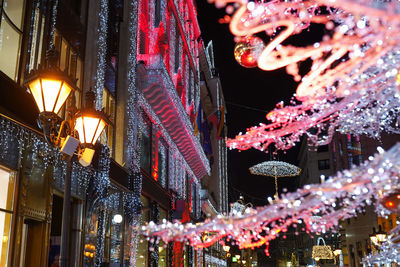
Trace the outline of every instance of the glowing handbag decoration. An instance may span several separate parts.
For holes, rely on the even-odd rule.
[[[321,260],[322,259],[334,259],[334,254],[333,256],[332,248],[329,246],[327,246],[323,238],[321,237],[319,237],[317,241],[317,245],[313,246],[312,253],[312,258],[317,261]],[[320,245],[320,242],[322,239],[323,245]]]

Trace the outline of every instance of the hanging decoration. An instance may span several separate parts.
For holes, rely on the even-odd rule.
[[[277,199],[278,197],[278,182],[277,178],[280,177],[291,177],[299,175],[301,171],[301,169],[291,164],[285,162],[279,161],[267,161],[256,165],[249,168],[250,172],[255,175],[270,176],[275,178],[275,193],[274,198]]]
[[[339,173],[322,184],[309,185],[292,193],[287,193],[275,201],[271,205],[254,209],[248,207],[243,214],[231,214],[227,216],[219,215],[213,219],[208,219],[202,223],[192,224],[194,223],[166,222],[159,225],[152,222],[140,229],[143,234],[160,238],[165,242],[174,241],[182,242],[186,240],[194,247],[201,248],[210,246],[221,238],[226,237],[237,245],[241,249],[257,247],[267,245],[266,253],[268,254],[268,248],[269,242],[281,234],[286,232],[290,226],[304,225],[303,230],[307,232],[324,233],[329,230],[333,230],[339,225],[339,221],[345,219],[356,216],[358,212],[362,212],[364,208],[377,202],[376,197],[384,194],[389,194],[397,190],[400,179],[400,144],[397,144],[386,153],[379,147],[379,153],[361,165]],[[200,238],[208,231],[214,234],[205,240]]]
[[[321,237],[319,237],[317,241],[317,245],[314,245],[312,249],[312,258],[317,261],[318,261],[322,259],[324,260],[329,259],[334,259],[334,257],[331,246],[326,245],[325,240]],[[323,245],[320,245],[320,241],[322,241]]]
[[[250,37],[245,37],[240,40],[240,41],[236,43],[234,50],[234,55],[237,62],[242,66],[248,68],[253,68],[257,66],[257,60],[258,58],[261,54],[265,45],[264,44],[261,38],[253,36],[248,36]]]
[[[238,38],[257,38],[255,34],[265,32],[271,39],[258,57],[257,64],[260,69],[269,71],[285,67],[288,74],[292,75],[296,81],[300,82],[294,98],[289,106],[285,107],[282,102],[266,116],[270,123],[249,128],[246,133],[237,135],[234,139],[227,140],[228,148],[244,150],[253,148],[264,151],[273,143],[277,149],[288,149],[295,145],[303,134],[307,134],[311,142],[321,145],[329,142],[335,130],[345,133],[362,134],[377,138],[383,130],[397,134],[397,119],[399,114],[398,71],[400,59],[400,8],[396,1],[350,0],[269,1],[215,0],[217,7],[226,6],[227,13],[232,13],[237,8],[229,20],[231,33]],[[289,38],[309,29],[311,24],[319,24],[325,27],[325,33],[319,42],[303,47],[285,44]],[[307,60],[312,62],[311,71],[302,77],[299,72],[299,66]],[[243,41],[237,42],[240,48]],[[307,131],[314,127],[316,131]]]

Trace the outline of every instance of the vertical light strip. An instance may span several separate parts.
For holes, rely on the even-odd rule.
[[[97,67],[95,80],[96,82],[95,86],[96,98],[96,109],[101,111],[102,107],[102,103],[104,82],[106,61],[107,44],[108,12],[109,7],[108,6],[108,0],[101,0],[100,3],[99,17],[99,21],[97,31]]]

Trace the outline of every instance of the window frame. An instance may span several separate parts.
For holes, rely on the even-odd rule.
[[[330,163],[329,159],[321,159],[319,160],[318,161],[318,170],[329,170],[330,168]]]
[[[19,35],[19,42],[17,52],[17,56],[15,64],[15,70],[14,77],[11,77],[1,69],[0,70],[5,76],[18,83],[19,82],[23,72],[22,69],[23,65],[23,61],[26,56],[25,48],[26,38],[24,34],[28,29],[31,30],[26,26],[30,26],[25,22],[27,22],[29,6],[30,1],[23,0],[23,9],[21,12],[21,28],[18,27],[12,20],[4,9],[4,0],[0,0],[0,28],[1,30],[3,16],[6,24],[14,31]]]
[[[14,179],[13,183],[12,202],[12,210],[0,208],[0,212],[4,212],[5,214],[9,214],[10,217],[11,215],[10,222],[8,243],[7,246],[8,246],[7,251],[7,257],[6,262],[7,264],[11,264],[12,259],[9,255],[15,242],[12,240],[14,240],[15,230],[14,232],[15,227],[14,226],[16,217],[17,205],[18,205],[17,200],[17,196],[16,192],[18,187],[18,178],[19,174],[18,171],[12,169],[0,164],[0,170],[2,170],[9,173],[9,177]]]

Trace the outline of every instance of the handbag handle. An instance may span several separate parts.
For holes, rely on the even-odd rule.
[[[325,241],[322,237],[318,237],[317,241],[317,245],[320,245],[320,241],[322,240],[324,246],[326,246],[326,242]]]

